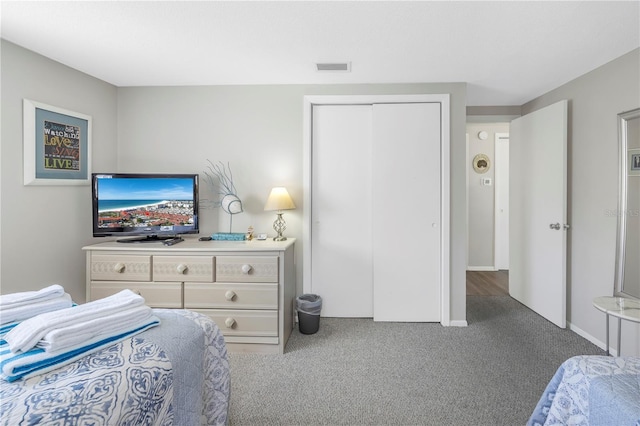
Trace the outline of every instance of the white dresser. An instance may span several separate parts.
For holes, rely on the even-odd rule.
[[[294,326],[296,287],[296,273],[294,249],[295,239],[289,239],[283,242],[265,241],[200,241],[186,237],[184,242],[171,246],[166,246],[161,243],[127,243],[107,242],[86,246],[87,301],[99,299],[126,289],[139,292],[149,306],[156,308],[183,308],[206,314],[216,322],[222,331],[229,350],[239,352],[283,353],[287,341]]]

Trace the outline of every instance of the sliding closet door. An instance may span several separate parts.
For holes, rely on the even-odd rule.
[[[440,321],[440,291],[441,175],[441,132],[440,103],[415,103],[411,104],[374,104],[373,109],[373,121],[372,184],[373,196],[372,223],[374,231],[373,238],[373,275],[374,321],[388,321],[435,322]]]
[[[322,316],[337,317],[373,317],[372,272],[371,179],[372,170],[371,153],[372,124],[371,105],[323,105],[313,107],[312,112],[313,127],[312,131],[311,164],[312,171],[311,190],[311,273],[312,293],[319,294],[323,299]]]
[[[437,322],[441,320],[441,231],[441,102],[425,103],[393,103],[314,105],[311,110],[312,124],[311,160],[310,273],[310,290],[323,298],[322,317],[372,317],[378,321]]]

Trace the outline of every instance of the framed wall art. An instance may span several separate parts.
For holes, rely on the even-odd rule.
[[[628,172],[628,176],[640,176],[640,149],[628,149],[628,165],[629,163]]]
[[[89,185],[91,177],[91,142],[92,120],[91,116],[30,100],[24,98],[23,105],[23,118],[24,132],[23,136],[24,166],[24,185]]]

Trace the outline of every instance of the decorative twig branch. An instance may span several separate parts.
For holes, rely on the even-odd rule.
[[[215,187],[216,179],[219,183],[219,189],[218,194],[221,198],[214,203],[214,207],[221,207],[224,211],[230,215],[230,231],[231,233],[232,215],[243,212],[242,202],[237,195],[235,186],[233,182],[233,176],[229,163],[225,166],[221,161],[215,164],[209,160],[206,160],[209,164],[204,172],[207,182],[213,187]]]
[[[214,188],[216,179],[220,182],[220,188],[218,194],[224,197],[226,195],[236,195],[236,189],[233,183],[233,175],[229,163],[225,166],[221,161],[215,164],[208,160],[206,161],[210,164],[207,167],[208,171],[204,172],[207,177],[207,180]]]

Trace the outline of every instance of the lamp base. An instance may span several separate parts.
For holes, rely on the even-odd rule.
[[[277,236],[272,239],[275,241],[285,241],[287,237],[283,237],[282,233],[286,228],[286,224],[283,218],[282,217],[282,212],[278,212],[277,215],[277,219],[274,221],[273,228],[277,233]]]

